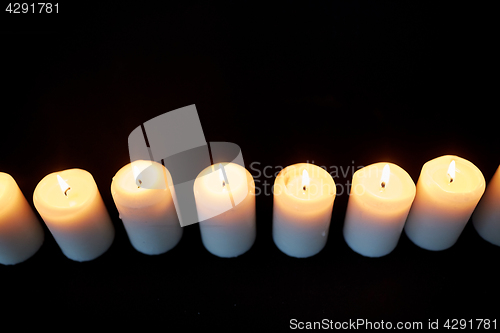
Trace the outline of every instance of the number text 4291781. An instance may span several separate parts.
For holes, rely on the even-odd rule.
[[[9,3],[5,11],[12,14],[23,14],[27,13],[36,14],[52,14],[52,13],[56,14],[59,12],[58,3]]]

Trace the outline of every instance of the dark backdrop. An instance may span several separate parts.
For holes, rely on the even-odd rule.
[[[257,239],[252,249],[237,259],[220,259],[209,254],[202,245],[198,225],[186,226],[180,245],[164,255],[146,256],[132,249],[110,194],[111,177],[129,161],[127,139],[133,128],[162,113],[194,103],[197,107],[207,141],[229,141],[240,145],[247,168],[253,163],[258,188],[269,191],[275,176],[268,178],[256,171],[306,161],[325,166],[350,167],[385,161],[396,163],[407,171],[416,183],[423,163],[444,154],[456,154],[473,162],[489,181],[499,164],[498,107],[492,95],[496,77],[493,30],[492,9],[475,5],[441,7],[434,3],[344,2],[325,5],[189,4],[161,8],[137,3],[108,5],[83,3],[59,5],[59,14],[10,14],[1,9],[1,144],[0,171],[12,174],[31,205],[34,187],[47,173],[77,167],[92,172],[116,229],[116,238],[108,252],[92,262],[78,263],[65,258],[45,226],[46,240],[37,254],[17,266],[0,266],[1,315],[20,313],[46,318],[48,323],[62,317],[81,323],[104,318],[117,324],[147,318],[144,323],[160,320],[166,331],[171,325],[236,328],[252,325],[287,329],[292,318],[302,321],[364,319],[391,321],[407,320],[427,322],[431,320],[490,318],[497,316],[498,270],[499,248],[481,239],[469,223],[454,247],[438,253],[417,248],[404,234],[394,252],[380,259],[367,259],[353,252],[344,242],[341,231],[348,199],[346,192],[335,199],[328,243],[322,252],[308,259],[293,259],[278,251],[272,240],[272,195],[257,196]],[[352,176],[352,172],[334,177],[336,183],[345,186]]]

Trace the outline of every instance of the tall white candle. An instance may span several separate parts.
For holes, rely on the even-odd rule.
[[[148,161],[134,161],[121,168],[112,179],[111,190],[113,198],[126,231],[132,245],[139,252],[150,255],[155,255],[167,252],[178,244],[183,234],[183,229],[180,225],[167,181],[170,177],[168,170],[162,165],[156,162]]]
[[[446,249],[455,244],[469,219],[473,211],[485,190],[485,180],[480,170],[473,164],[467,160],[454,155],[446,155],[434,159],[424,164],[416,188],[416,197],[410,210],[404,230],[408,237],[417,245],[425,249],[437,251]]]
[[[110,246],[114,238],[114,228],[92,175],[87,171],[80,169],[70,169],[49,174],[41,180],[35,189],[33,199],[36,208],[64,254],[69,258],[76,261],[85,261],[92,260],[104,253]]]
[[[206,249],[211,253],[220,257],[236,257],[248,251],[254,243],[256,235],[255,210],[255,185],[252,175],[243,167],[234,163],[224,163],[211,166],[202,171],[195,181],[194,186],[194,191],[202,241]]]
[[[281,251],[290,256],[301,258],[309,257],[316,254],[322,250],[326,243],[328,235],[332,210],[336,193],[336,188],[332,176],[321,168],[313,164],[299,163],[287,167],[280,172],[275,180],[274,189],[273,225],[272,229],[274,242]]]
[[[348,245],[356,252],[368,257],[379,257],[389,254],[397,245],[416,192],[414,182],[405,170],[392,163],[376,163],[356,171],[354,175],[343,229],[344,238]]]
[[[26,260],[36,253],[41,246],[44,240],[44,234],[43,229],[38,219],[12,176],[6,173],[0,172],[0,264],[9,265],[17,264]]]
[[[472,221],[476,230],[482,238],[495,245],[500,246],[500,165],[496,172],[486,188],[485,192],[474,212],[472,216]]]

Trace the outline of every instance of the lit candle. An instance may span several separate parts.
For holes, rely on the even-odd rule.
[[[255,187],[253,177],[244,167],[234,163],[223,163],[210,166],[202,171],[195,180],[194,191],[202,241],[206,249],[211,253],[220,257],[236,257],[248,251],[254,243],[256,235],[255,214]]]
[[[326,243],[328,235],[332,210],[336,193],[335,184],[330,174],[323,169],[313,164],[300,163],[289,166],[281,171],[276,178],[274,188],[273,227],[272,226],[273,239],[277,247],[286,254],[293,257],[303,258],[313,256],[323,249]]]
[[[405,170],[392,163],[376,163],[358,170],[354,174],[343,230],[344,238],[351,249],[360,254],[369,257],[379,257],[389,254],[397,245],[416,191],[414,182]]]
[[[33,199],[36,208],[64,254],[69,258],[76,261],[86,261],[94,259],[104,253],[110,246],[114,238],[114,228],[92,175],[87,171],[79,169],[71,169],[49,174],[40,181],[35,189]]]
[[[113,198],[131,243],[136,250],[144,254],[153,255],[164,253],[175,247],[182,237],[183,230],[179,222],[167,180],[171,177],[168,171],[163,165],[156,162],[148,161],[134,161],[121,168],[112,179],[111,190]]]
[[[437,251],[446,249],[455,244],[483,193],[485,189],[485,180],[480,170],[469,161],[457,156],[446,155],[432,160],[423,165],[416,189],[416,196],[412,206],[404,229],[408,237],[417,245],[425,249]]]
[[[13,177],[6,173],[0,172],[0,264],[11,265],[25,261],[38,251],[44,240],[44,234],[43,229],[38,219],[19,188]]]
[[[482,238],[493,244],[500,246],[500,165],[499,167],[488,185],[484,194],[474,212],[472,216],[472,221],[476,230]]]

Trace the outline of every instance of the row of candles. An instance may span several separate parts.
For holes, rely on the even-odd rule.
[[[352,250],[367,257],[380,257],[388,254],[395,248],[404,229],[409,239],[422,248],[437,251],[451,247],[457,240],[472,214],[473,223],[480,236],[492,243],[500,246],[500,166],[487,188],[481,171],[468,160],[456,156],[446,155],[434,159],[424,164],[416,186],[406,171],[393,163],[375,163],[354,172],[343,230],[344,239]],[[36,187],[33,196],[34,205],[64,254],[75,262],[93,260],[105,252],[112,244],[115,234],[113,225],[92,175],[82,169],[70,169],[46,175]],[[137,251],[150,255],[165,253],[177,245],[183,234],[175,208],[177,198],[169,171],[161,164],[151,161],[135,161],[120,169],[113,178],[111,186],[112,196],[130,241]],[[323,249],[327,240],[336,191],[336,186],[330,174],[316,165],[302,163],[289,166],[280,172],[275,179],[272,234],[276,246],[288,256],[303,258],[313,256]],[[256,236],[255,209],[255,185],[252,175],[243,167],[232,162],[209,166],[196,178],[193,188],[203,244],[208,251],[219,257],[237,257],[252,248]],[[23,262],[37,252],[45,239],[42,226],[13,178],[5,173],[0,173],[0,263],[8,265]]]

